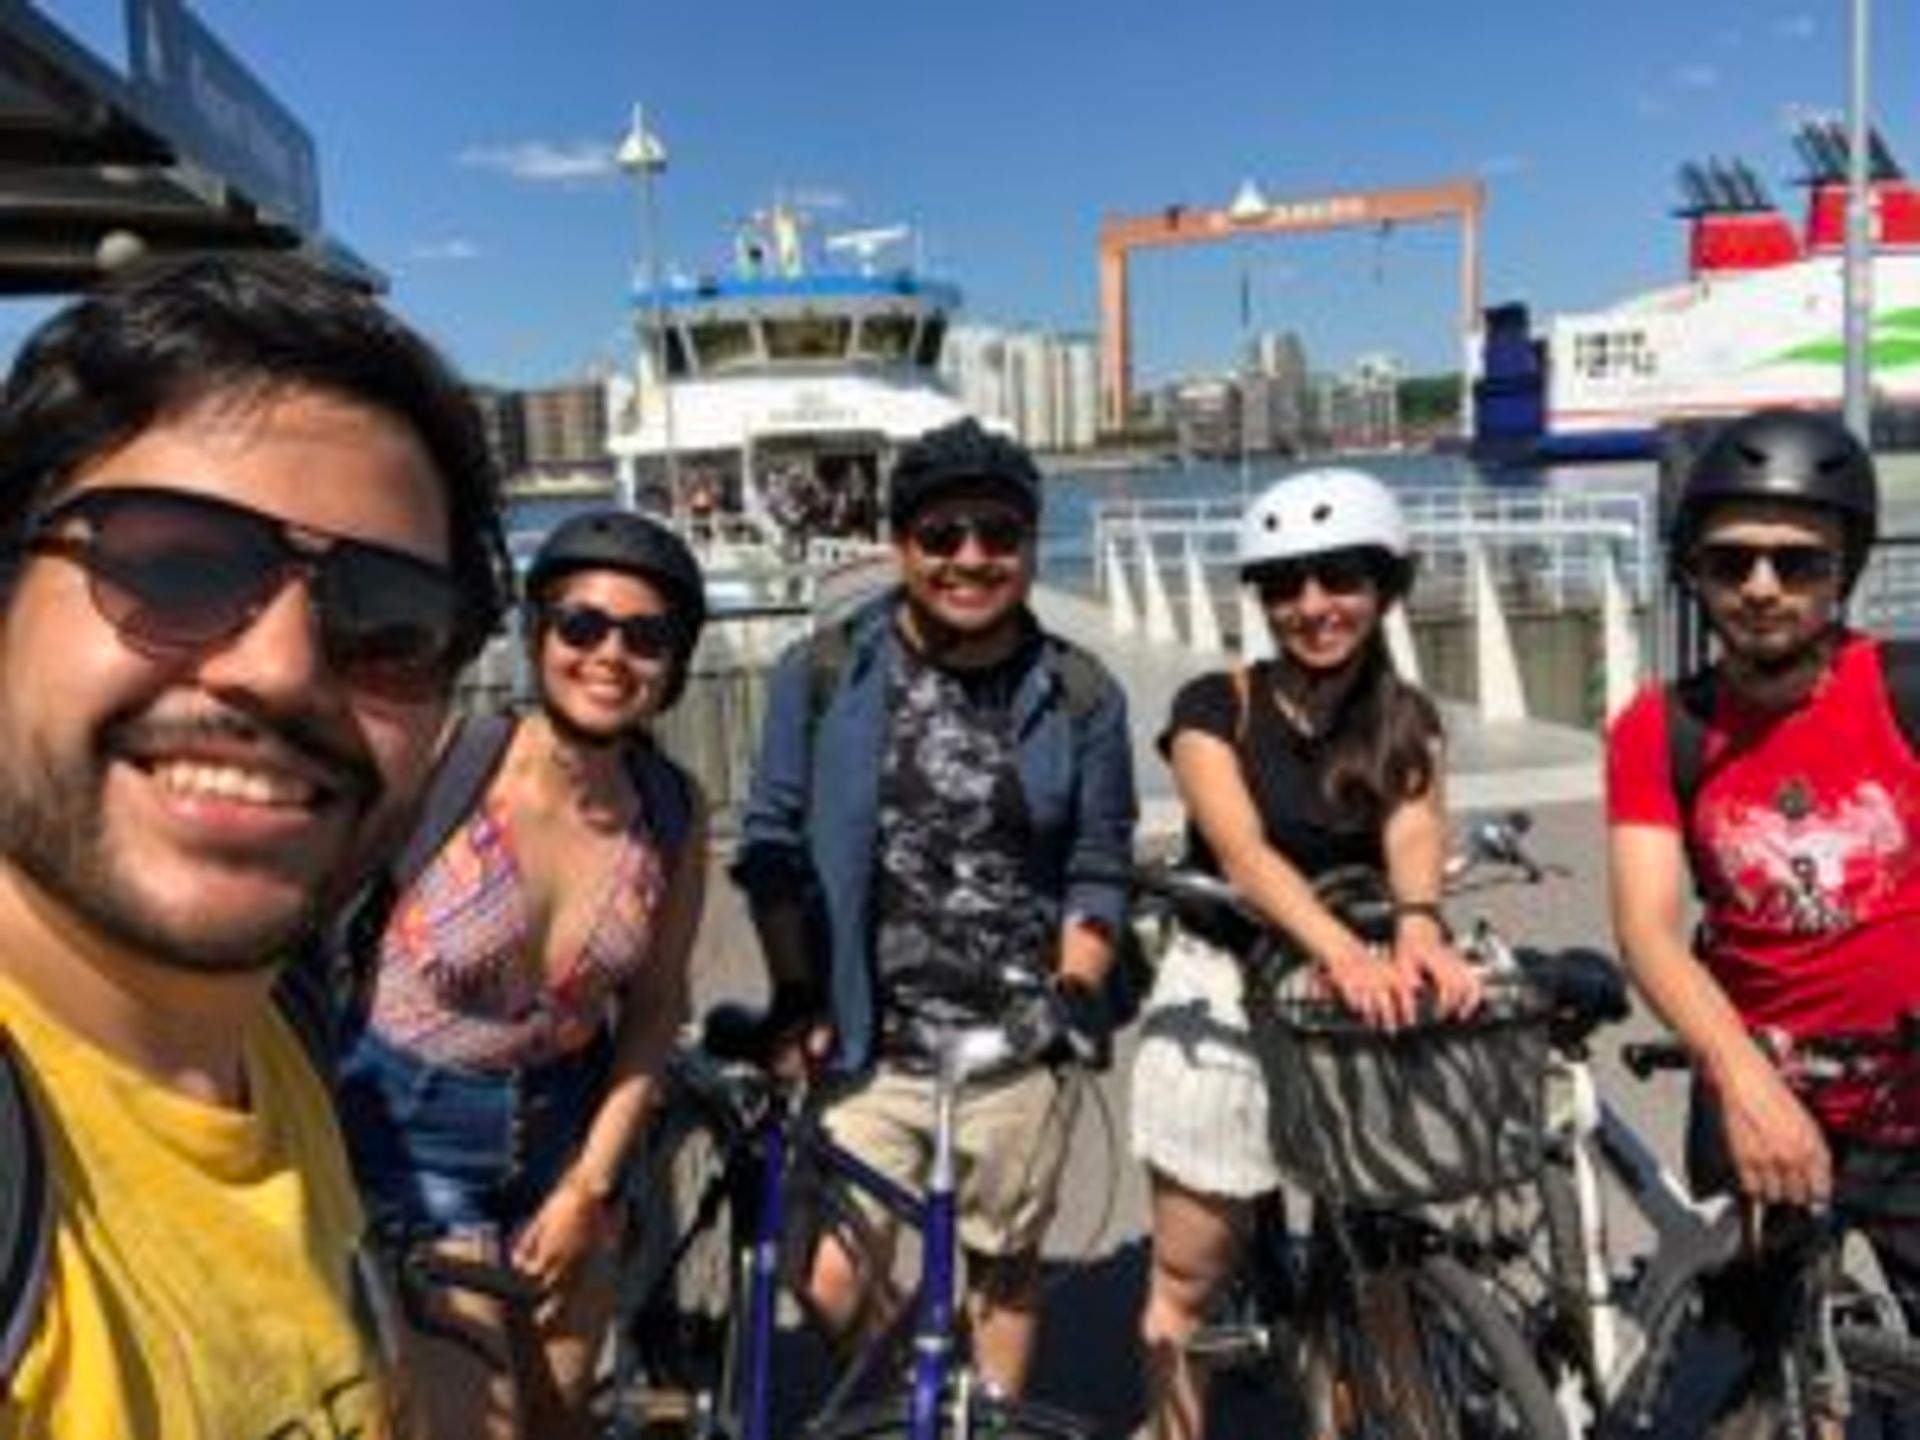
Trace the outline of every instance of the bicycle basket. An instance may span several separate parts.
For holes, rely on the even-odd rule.
[[[1277,1163],[1290,1180],[1319,1199],[1358,1208],[1401,1209],[1463,1198],[1523,1182],[1538,1171],[1544,1146],[1544,1073],[1547,1056],[1546,1016],[1535,992],[1519,975],[1489,975],[1481,1008],[1471,1019],[1429,1022],[1393,1034],[1372,1029],[1319,990],[1314,976],[1305,967],[1294,970],[1260,997],[1248,996],[1255,1047],[1268,1082],[1271,1135]]]

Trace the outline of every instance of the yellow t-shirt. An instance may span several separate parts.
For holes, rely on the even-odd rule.
[[[327,1095],[287,1023],[274,1011],[253,1026],[244,1051],[251,1106],[246,1113],[193,1100],[161,1087],[66,1030],[0,976],[0,1024],[23,1057],[48,1154],[56,1219],[49,1282],[39,1325],[0,1408],[0,1440],[266,1440],[270,1437],[373,1437],[387,1434],[376,1347],[355,1321],[353,1267],[362,1220]]]

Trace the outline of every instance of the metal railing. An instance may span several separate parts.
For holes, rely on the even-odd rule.
[[[1470,558],[1476,548],[1488,558],[1503,599],[1555,608],[1596,602],[1603,583],[1603,551],[1636,604],[1648,603],[1659,587],[1658,544],[1649,494],[1620,491],[1471,490],[1451,487],[1398,492],[1419,560],[1419,584],[1414,601],[1420,610],[1470,606]],[[1196,561],[1215,595],[1228,594],[1237,578],[1238,535],[1243,503],[1235,499],[1107,501],[1092,507],[1095,593],[1110,599],[1111,568],[1103,562],[1114,555],[1131,571]]]

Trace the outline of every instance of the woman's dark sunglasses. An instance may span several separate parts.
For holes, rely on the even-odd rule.
[[[1760,561],[1764,558],[1781,586],[1788,589],[1807,588],[1831,581],[1839,575],[1841,557],[1836,550],[1817,544],[1792,543],[1774,546],[1715,541],[1700,544],[1691,555],[1690,570],[1696,578],[1723,588],[1736,588],[1745,584]]]
[[[664,614],[641,614],[617,616],[588,603],[555,607],[549,614],[552,633],[570,649],[587,653],[597,649],[609,634],[617,633],[625,650],[636,658],[654,660],[665,658],[672,652],[677,638],[677,627],[672,617]]]
[[[134,649],[156,657],[181,657],[216,649],[242,634],[295,576],[308,582],[326,662],[351,686],[420,699],[446,685],[474,649],[460,590],[449,571],[399,550],[303,527],[225,500],[174,489],[118,485],[87,490],[51,508],[33,525],[26,543],[29,551],[69,558],[85,570],[94,607]]]
[[[1351,596],[1380,581],[1376,562],[1366,554],[1333,552],[1325,555],[1273,563],[1258,570],[1252,577],[1264,604],[1290,603],[1300,598],[1310,577],[1328,595]]]
[[[922,520],[910,528],[910,539],[922,553],[934,559],[949,559],[959,554],[968,536],[972,536],[984,554],[994,557],[1008,557],[1019,551],[1029,537],[1029,527],[1021,517],[1003,510],[979,513],[952,512]]]

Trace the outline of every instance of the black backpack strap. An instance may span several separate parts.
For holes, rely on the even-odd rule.
[[[678,855],[692,826],[694,805],[692,782],[682,768],[665,754],[649,738],[638,741],[629,750],[629,770],[650,829],[670,860]]]
[[[32,1105],[22,1061],[0,1026],[0,1401],[4,1401],[14,1374],[37,1327],[47,1280],[51,1243],[51,1186],[43,1138]]]
[[[839,685],[852,651],[851,620],[843,620],[817,630],[807,641],[807,672],[808,676],[806,726],[807,748],[810,753],[819,724]]]
[[[507,714],[489,713],[462,717],[441,754],[413,830],[385,874],[395,897],[403,894],[423,872],[478,803],[503,758],[517,726],[517,717]]]
[[[1085,719],[1097,707],[1109,683],[1107,674],[1097,659],[1083,648],[1061,637],[1051,635],[1055,667],[1062,689],[1063,703],[1070,720],[1077,723]]]
[[[1713,714],[1715,687],[1713,671],[1705,667],[1668,686],[1664,692],[1670,780],[1685,831],[1703,779],[1706,733]]]
[[[1883,639],[1880,646],[1881,667],[1891,710],[1897,726],[1911,751],[1920,757],[1920,638],[1904,637]]]

